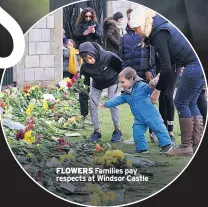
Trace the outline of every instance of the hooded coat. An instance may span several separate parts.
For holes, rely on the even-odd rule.
[[[105,19],[103,26],[104,37],[105,41],[105,49],[114,53],[118,55],[120,54],[121,38],[120,31],[118,27],[118,23],[110,17],[110,18]]]
[[[95,57],[95,64],[89,64],[84,61],[82,65],[80,73],[85,76],[85,78],[84,83],[89,86],[90,84],[90,79],[91,77],[93,81],[92,83],[94,88],[101,90],[109,87],[113,85],[118,84],[118,75],[122,68],[121,64],[122,62],[120,58],[115,54],[109,51],[105,51],[99,44],[92,42],[85,42],[80,45],[79,49],[80,55],[83,51]]]
[[[101,28],[98,23],[91,19],[92,20],[88,21],[84,20],[84,21],[77,24],[76,24],[74,36],[76,43],[76,47],[78,48],[80,44],[88,41],[92,42],[96,42],[100,44],[101,44],[102,31]],[[87,30],[89,26],[92,26],[95,25],[95,33],[91,33],[88,35],[83,35],[83,33]]]
[[[122,37],[121,44],[121,49],[122,69],[126,67],[130,67],[135,69],[136,70],[138,75],[144,79],[145,79],[145,72],[148,71],[152,72],[154,77],[155,71],[155,52],[154,48],[150,46],[146,46],[145,48],[142,48],[142,43],[141,45],[142,40],[141,36],[137,34],[132,30],[130,28],[128,24],[126,28],[127,33]]]

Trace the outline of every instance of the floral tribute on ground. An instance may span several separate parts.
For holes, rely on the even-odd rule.
[[[28,172],[31,177],[36,180],[39,184],[53,193],[61,197],[74,202],[97,206],[101,205],[108,206],[120,205],[132,201],[129,197],[135,189],[135,182],[106,182],[96,180],[92,182],[77,182],[73,181],[67,182],[60,182],[57,178],[56,168],[60,168],[64,170],[68,168],[103,168],[108,169],[113,168],[123,170],[134,167],[136,162],[138,168],[138,159],[135,163],[135,157],[128,156],[108,143],[98,144],[89,143],[85,139],[81,137],[81,132],[92,127],[89,121],[84,118],[80,115],[80,111],[78,97],[78,93],[82,91],[88,93],[88,88],[83,83],[83,79],[79,79],[76,74],[72,79],[66,78],[53,87],[41,85],[34,85],[26,84],[23,88],[19,88],[8,86],[0,94],[0,107],[2,126],[8,143],[16,158],[24,169]],[[152,166],[156,163],[143,159],[143,163],[147,163]],[[141,174],[142,170],[137,172]]]

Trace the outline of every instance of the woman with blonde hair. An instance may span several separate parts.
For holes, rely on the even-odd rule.
[[[80,44],[88,41],[91,42],[96,42],[100,44],[101,44],[101,41],[102,31],[98,22],[97,19],[95,11],[92,8],[88,7],[86,9],[85,7],[79,16],[76,23],[75,32],[74,36],[76,41],[76,47],[78,48]]]
[[[130,26],[134,29],[136,33],[141,35],[144,39],[143,44],[149,44],[154,46],[159,57],[160,65],[160,77],[157,85],[151,96],[151,99],[154,104],[158,101],[161,91],[168,87],[171,82],[177,67],[184,67],[184,71],[181,77],[177,90],[174,102],[179,116],[179,121],[181,132],[181,145],[175,149],[173,149],[167,153],[169,156],[182,155],[192,155],[195,151],[199,144],[203,133],[203,119],[197,106],[197,100],[205,84],[205,81],[202,68],[196,55],[191,46],[181,33],[169,22],[153,11],[142,6],[140,6],[131,12],[130,17]]]

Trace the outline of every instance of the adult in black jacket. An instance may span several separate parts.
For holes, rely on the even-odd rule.
[[[174,149],[167,153],[169,156],[180,155],[192,155],[198,146],[203,134],[203,119],[197,105],[198,98],[205,84],[205,81],[202,68],[196,55],[190,45],[181,33],[169,22],[151,10],[141,6],[131,12],[130,19],[130,26],[135,29],[136,33],[143,35],[145,44],[150,44],[155,47],[159,57],[161,70],[160,71],[160,78],[156,87],[151,96],[152,102],[157,103],[160,95],[160,91],[167,87],[173,78],[173,73],[176,68],[184,67],[184,70],[181,76],[174,101],[179,117],[179,121],[181,132],[181,144],[178,148]]]
[[[101,44],[102,31],[96,17],[95,11],[91,8],[85,8],[81,13],[77,20],[76,24],[74,38],[75,36],[76,43],[76,47],[78,48],[80,44],[87,41],[94,42]]]
[[[84,60],[79,74],[84,76],[84,83],[89,86],[91,85],[90,90],[90,112],[92,123],[94,127],[94,131],[91,136],[89,140],[95,142],[101,138],[101,134],[99,125],[98,112],[98,106],[99,102],[103,89],[108,88],[108,98],[111,99],[117,95],[118,83],[118,75],[121,70],[121,59],[115,54],[109,51],[105,51],[99,44],[92,42],[85,42],[80,45],[79,50],[81,58]],[[116,142],[121,141],[122,132],[119,129],[119,113],[117,108],[111,108],[111,114],[112,118],[115,129],[112,135],[111,142]],[[83,102],[84,101],[81,94],[80,100],[80,104],[81,108],[84,105]],[[92,78],[92,82],[90,85],[90,78]]]

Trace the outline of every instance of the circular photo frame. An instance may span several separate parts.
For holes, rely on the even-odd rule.
[[[169,20],[152,10],[139,4],[128,1],[111,1],[95,4],[90,0],[62,6],[44,17],[29,29],[25,36],[25,50],[24,55],[20,62],[11,68],[5,70],[0,95],[0,102],[1,122],[6,141],[11,152],[19,165],[30,178],[46,191],[63,200],[83,206],[124,206],[143,201],[155,195],[167,187],[178,178],[191,162],[197,152],[202,140],[206,126],[207,100],[207,82],[201,63],[194,49],[182,32],[173,25]],[[13,83],[3,84],[8,78],[8,74],[12,75]]]

